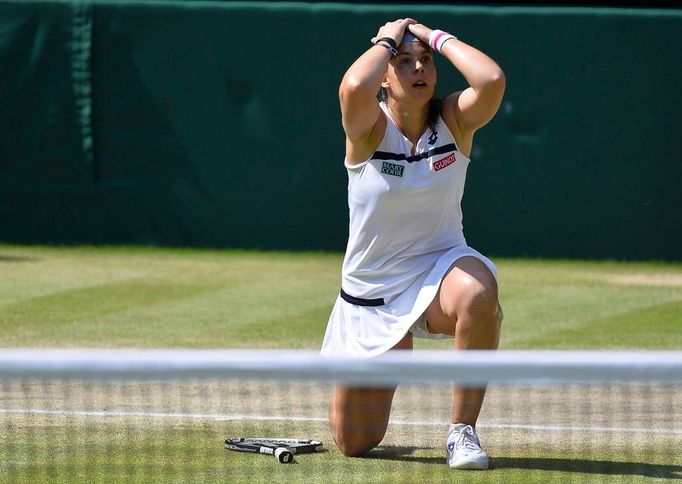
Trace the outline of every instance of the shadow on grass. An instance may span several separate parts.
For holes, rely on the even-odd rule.
[[[512,469],[571,472],[577,473],[651,477],[673,479],[682,479],[682,466],[677,465],[651,464],[646,463],[582,459],[539,458],[517,457],[493,457],[490,461],[490,470]],[[398,446],[380,446],[368,453],[365,458],[444,465],[445,457],[433,457],[414,455],[417,451],[433,452],[433,448],[423,449],[418,447]]]
[[[607,474],[650,477],[678,479],[682,478],[682,466],[677,465],[651,464],[646,463],[581,459],[536,458],[519,457],[499,457],[491,459],[491,468],[498,469],[508,468],[513,469],[559,471],[599,474]]]
[[[367,453],[363,458],[371,459],[392,460],[407,462],[415,462],[427,464],[438,464],[443,465],[445,462],[445,456],[441,457],[417,456],[413,455],[416,451],[423,450],[430,453],[433,452],[433,448],[424,448],[404,446],[380,446]]]
[[[7,255],[0,254],[0,262],[32,262],[38,260],[38,258],[34,257],[19,256]]]

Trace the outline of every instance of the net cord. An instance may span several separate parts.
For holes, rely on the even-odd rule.
[[[164,380],[219,379],[321,381],[351,384],[387,384],[433,382],[455,382],[465,384],[504,383],[591,382],[664,382],[678,383],[682,381],[682,351],[561,351],[479,350],[457,351],[435,350],[395,351],[373,358],[324,358],[313,350],[217,350],[115,349],[0,349],[0,380],[33,379],[126,380]]]

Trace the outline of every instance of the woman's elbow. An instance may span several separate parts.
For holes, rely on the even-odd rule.
[[[506,76],[504,72],[501,68],[497,67],[496,69],[492,71],[488,81],[489,84],[498,89],[504,91],[506,84]]]
[[[339,89],[339,93],[340,97],[353,96],[363,92],[367,88],[362,81],[354,76],[348,76],[343,79]]]
[[[505,73],[499,68],[490,73],[484,84],[484,89],[489,92],[493,93],[497,93],[501,97],[505,91],[506,85],[506,78]]]

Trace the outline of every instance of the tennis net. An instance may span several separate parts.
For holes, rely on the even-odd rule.
[[[393,352],[373,359],[323,359],[314,351],[110,350],[0,350],[0,479],[4,482],[269,482],[450,482],[454,480],[514,482],[596,482],[682,478],[682,352],[440,351]],[[327,421],[328,404],[336,384],[378,387],[398,385],[386,436],[380,445],[361,458],[345,458],[335,445]],[[477,426],[482,445],[490,456],[490,469],[482,472],[451,470],[445,463],[445,439],[451,416],[452,384],[489,387]],[[274,457],[224,449],[225,438],[270,437],[320,440],[326,450],[295,457],[293,465],[282,465]]]

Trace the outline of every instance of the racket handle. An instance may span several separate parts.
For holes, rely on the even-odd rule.
[[[281,463],[290,463],[294,461],[294,456],[292,452],[288,449],[284,447],[280,447],[275,450],[274,454],[277,459]]]

